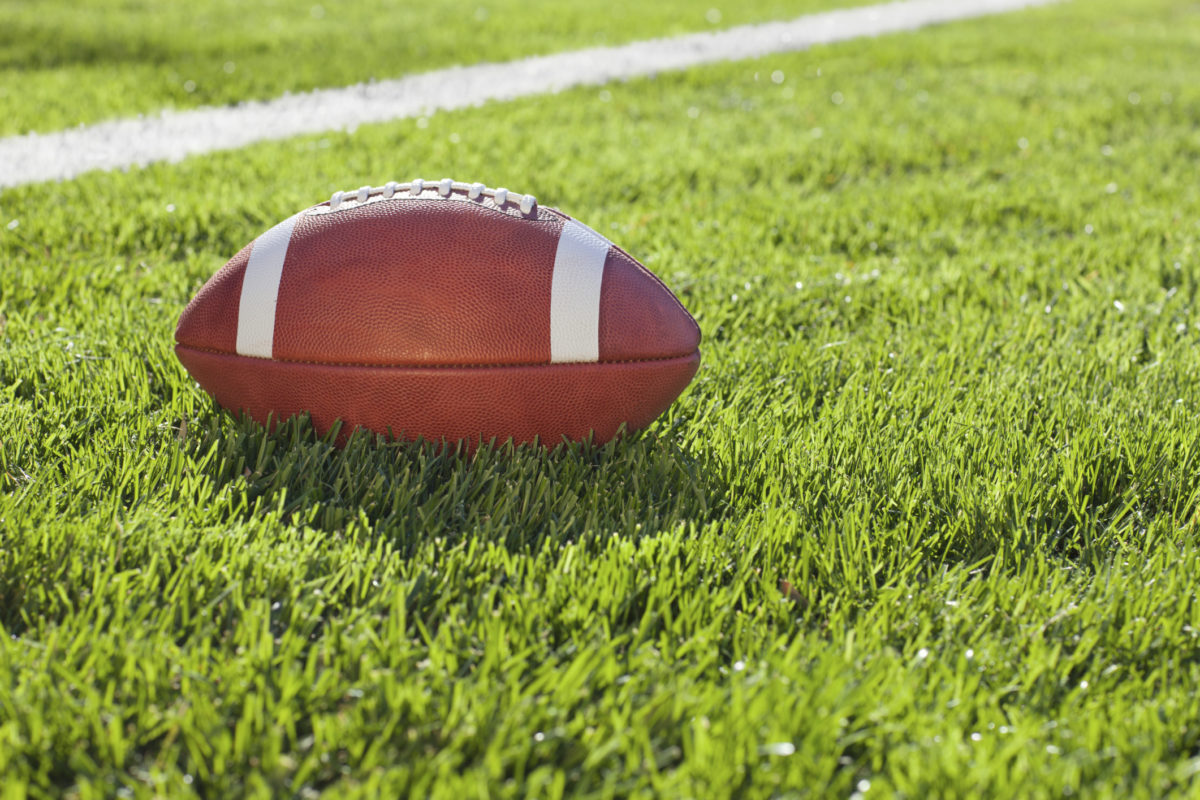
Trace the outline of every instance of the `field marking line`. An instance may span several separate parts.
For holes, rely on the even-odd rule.
[[[858,38],[918,29],[925,26],[1046,5],[1057,0],[906,0],[899,2],[816,13],[788,21],[746,25],[715,32],[704,32],[527,58],[510,62],[454,67],[394,79],[287,95],[269,101],[247,101],[233,106],[164,111],[136,118],[118,119],[46,134],[30,134],[0,138],[0,189],[51,180],[65,180],[93,170],[112,170],[242,147],[258,142],[338,130],[353,130],[359,125],[397,120],[590,85],[595,85],[718,62],[744,60]]]

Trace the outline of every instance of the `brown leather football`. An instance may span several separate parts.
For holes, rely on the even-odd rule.
[[[362,187],[305,210],[271,228],[237,254],[207,282],[183,312],[176,331],[176,353],[189,372],[222,406],[268,425],[307,411],[316,430],[324,434],[340,418],[343,436],[358,426],[392,437],[454,442],[539,442],[547,446],[591,436],[599,443],[651,423],[681,393],[698,369],[700,332],[694,320],[664,284],[632,257],[589,228],[525,195],[448,180]]]

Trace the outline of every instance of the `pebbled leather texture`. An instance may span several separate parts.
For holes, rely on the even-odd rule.
[[[277,361],[203,351],[180,345],[175,350],[187,369],[225,407],[267,425],[307,411],[317,433],[324,435],[338,418],[343,421],[342,440],[356,427],[410,440],[486,442],[537,442],[551,447],[565,440],[581,440],[593,432],[595,442],[609,441],[625,424],[627,431],[644,427],[662,413],[689,383],[699,365],[699,352],[672,359],[633,362],[483,367],[406,367],[338,366]]]
[[[538,307],[548,308],[554,255],[561,222],[555,219],[524,221],[470,202],[419,198],[384,201],[338,213],[304,217],[293,234],[278,295],[275,358],[336,363],[420,365],[529,363],[549,360],[549,315]]]
[[[263,421],[309,411],[318,430],[327,430],[335,418],[378,431],[432,439],[475,438],[556,443],[563,437],[607,439],[624,423],[632,430],[650,423],[685,388],[698,366],[700,333],[696,323],[666,286],[621,248],[609,247],[600,290],[598,361],[550,365],[550,304],[555,255],[566,215],[542,206],[527,218],[510,205],[439,197],[434,188],[414,196],[398,196],[331,211],[327,203],[313,208],[298,220],[289,242],[278,289],[271,360],[236,354],[239,298],[252,244],[245,247],[208,281],[184,311],[176,331],[177,353],[193,377],[223,405]]]
[[[242,281],[253,243],[240,251],[203,286],[184,310],[177,326],[176,341],[221,352],[235,352],[237,333],[239,303]]]
[[[674,295],[656,276],[619,248],[612,247],[606,262],[600,301],[599,352],[601,362],[653,358],[666,358],[695,351],[700,344],[700,330],[694,320]]]

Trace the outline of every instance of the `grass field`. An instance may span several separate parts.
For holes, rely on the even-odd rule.
[[[1096,0],[481,108],[0,193],[0,797],[523,796],[1147,797],[1200,792],[1200,542],[1200,308],[1200,91],[1194,79],[1200,20],[1190,0]],[[445,174],[532,193],[608,234],[664,277],[704,329],[704,363],[692,387],[650,431],[606,447],[484,450],[472,459],[358,437],[338,451],[296,422],[272,434],[225,416],[188,378],[170,351],[175,320],[200,283],[263,228],[338,188]],[[6,83],[12,119],[48,121],[39,97]],[[164,101],[156,86],[102,113]]]
[[[560,0],[484,0],[468,5],[450,0],[347,0],[295,3],[268,0],[252,3],[229,0],[171,3],[155,0],[10,0],[0,4],[0,135],[43,132],[115,116],[274,97],[278,94],[387,78],[458,64],[502,61],[566,49],[619,43],[639,38],[718,29],[734,24],[791,18],[816,10],[865,4],[868,0],[742,0],[722,8],[686,0],[608,0],[604,4],[565,3]]]

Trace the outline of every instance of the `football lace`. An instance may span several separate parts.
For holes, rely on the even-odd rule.
[[[337,210],[344,202],[366,203],[372,197],[391,199],[398,195],[420,196],[426,190],[436,189],[440,196],[448,198],[455,194],[464,195],[471,200],[479,200],[486,197],[492,198],[497,207],[503,208],[508,203],[518,204],[521,214],[531,217],[536,216],[537,202],[533,195],[514,193],[504,188],[490,188],[481,183],[458,182],[448,178],[437,181],[426,181],[418,178],[406,183],[391,182],[379,187],[363,186],[356,190],[334,192],[329,201],[329,211]]]

